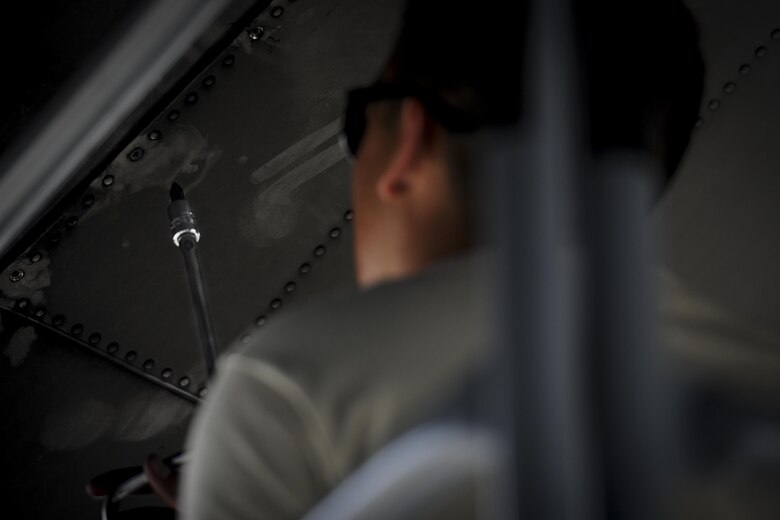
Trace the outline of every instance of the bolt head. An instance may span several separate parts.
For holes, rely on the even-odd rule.
[[[264,32],[264,28],[261,26],[256,26],[249,30],[249,38],[254,41],[255,41],[259,39],[263,36]]]
[[[128,153],[128,159],[133,162],[136,162],[142,159],[145,153],[145,152],[142,148],[138,147],[136,147]]]

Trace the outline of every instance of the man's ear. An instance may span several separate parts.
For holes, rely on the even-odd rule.
[[[377,189],[380,200],[392,203],[407,193],[410,187],[410,176],[418,165],[424,149],[427,131],[430,121],[423,105],[417,98],[407,98],[402,103],[398,126],[398,144],[385,171],[380,177],[377,184]]]

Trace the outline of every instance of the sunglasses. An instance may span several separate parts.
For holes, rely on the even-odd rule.
[[[399,100],[411,97],[418,99],[426,109],[429,116],[453,133],[466,133],[476,131],[481,124],[477,118],[446,102],[439,95],[420,87],[387,83],[377,83],[370,86],[353,90],[348,93],[341,137],[341,142],[345,152],[352,161],[356,158],[367,127],[366,109],[369,104],[380,101]]]

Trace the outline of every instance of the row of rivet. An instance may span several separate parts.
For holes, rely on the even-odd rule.
[[[305,262],[299,266],[298,272],[301,276],[305,276],[311,272],[313,265],[309,262]],[[272,300],[269,305],[270,311],[277,311],[282,307],[283,301],[281,297],[277,297]],[[321,244],[314,247],[313,254],[315,258],[320,258],[324,256],[326,252],[326,246]],[[284,287],[285,294],[292,294],[297,289],[297,285],[295,281],[288,281]],[[340,227],[335,227],[330,230],[328,235],[330,239],[335,240],[341,236],[342,231]],[[255,319],[255,325],[262,328],[267,322],[268,317],[264,314]],[[351,222],[354,218],[354,211],[348,210],[343,217],[347,223]],[[248,334],[243,334],[239,340],[243,343],[248,342],[251,336]]]
[[[25,316],[31,316],[41,323],[45,324],[44,318],[47,313],[47,309],[41,306],[33,308],[29,299],[23,298],[15,301],[14,310]],[[78,342],[84,343],[81,337],[84,331],[84,326],[80,323],[74,323],[69,330],[64,332]],[[90,347],[98,348],[103,336],[100,333],[94,332],[85,341]],[[52,317],[51,324],[57,329],[62,329],[66,321],[65,316],[59,314]],[[105,352],[115,357],[119,350],[119,343],[111,342],[106,345]],[[138,352],[131,350],[124,354],[124,361],[132,365],[138,358]],[[151,373],[155,366],[155,360],[150,358],[145,360],[141,366],[145,373]],[[159,378],[167,382],[172,378],[174,371],[170,368],[165,368],[160,371]],[[180,388],[187,389],[191,383],[191,378],[185,375],[179,379],[177,383]],[[207,393],[208,389],[204,386],[197,391],[197,396],[203,398]]]
[[[42,322],[47,313],[46,307],[37,307],[33,308],[29,299],[23,298],[16,301],[15,306],[15,310],[26,315],[32,307],[31,314],[37,319]],[[79,339],[82,335],[84,331],[84,326],[80,323],[75,323],[70,328],[68,332],[70,336]],[[90,335],[87,339],[87,343],[91,346],[97,348],[102,340],[102,334],[95,332]],[[58,329],[62,329],[65,324],[66,319],[64,315],[59,314],[52,317],[51,324]],[[105,351],[113,356],[117,354],[119,350],[119,344],[116,342],[109,342],[106,347]],[[132,364],[138,357],[138,352],[131,350],[124,354],[125,361]],[[142,367],[145,372],[151,372],[155,366],[155,360],[150,358],[144,361]],[[165,380],[169,380],[173,374],[172,368],[164,368],[160,373],[161,378]],[[185,388],[190,385],[191,380],[189,376],[184,376],[177,381],[180,387]],[[204,389],[200,389],[199,394],[203,392]]]
[[[727,95],[731,95],[736,91],[737,85],[735,81],[727,81],[722,88],[723,92]],[[718,98],[711,98],[707,104],[707,108],[711,111],[717,111],[721,106],[721,100]],[[767,55],[768,49],[765,45],[760,45],[754,51],[754,56],[760,59]],[[740,66],[738,70],[740,76],[744,76],[748,75],[752,69],[750,64],[746,63]],[[780,28],[776,28],[770,32],[770,38],[775,41],[780,40]],[[704,122],[704,118],[700,116],[695,123],[694,128],[700,128]]]

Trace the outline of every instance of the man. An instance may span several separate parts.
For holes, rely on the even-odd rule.
[[[467,2],[411,0],[395,50],[376,84],[352,93],[345,119],[346,140],[355,158],[353,177],[356,275],[363,292],[360,296],[284,316],[258,335],[255,342],[224,359],[210,398],[194,422],[189,444],[192,460],[184,473],[182,512],[185,518],[299,518],[376,451],[405,430],[433,416],[448,403],[487,359],[487,325],[481,314],[481,289],[474,277],[478,265],[467,252],[471,242],[469,204],[468,140],[475,129],[515,122],[521,105],[521,41],[515,36],[522,25],[522,12],[491,12]],[[682,155],[697,115],[703,70],[692,19],[678,2],[653,2],[646,11],[597,2],[579,14],[585,25],[583,40],[591,71],[592,142],[596,151],[616,146],[647,149],[657,154],[671,175]],[[494,61],[503,51],[513,57],[499,67]],[[603,23],[624,14],[618,28]],[[609,53],[611,44],[627,48]]]
[[[346,142],[355,158],[353,177],[356,276],[363,292],[356,297],[307,308],[272,321],[253,342],[223,359],[208,400],[194,421],[188,443],[191,460],[185,469],[180,506],[184,519],[300,518],[374,453],[398,435],[444,410],[489,357],[488,326],[483,314],[483,285],[478,280],[480,265],[472,250],[470,183],[479,182],[468,166],[470,141],[477,130],[515,123],[521,115],[523,7],[516,4],[510,12],[453,0],[410,0],[395,49],[375,85],[351,93],[345,119]],[[578,3],[583,55],[588,60],[592,147],[596,152],[616,146],[649,150],[662,160],[670,176],[682,157],[697,115],[704,71],[692,19],[678,1],[649,2],[646,9],[611,1]],[[158,492],[174,502],[173,480],[153,458],[146,467]]]

